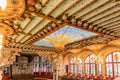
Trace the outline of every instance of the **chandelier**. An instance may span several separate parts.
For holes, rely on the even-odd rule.
[[[3,11],[5,9],[7,5],[7,1],[5,0],[0,0],[0,6],[2,9]]]
[[[25,0],[0,0],[0,9],[1,7],[0,12],[0,19],[9,19],[16,18],[21,16],[25,10]],[[21,7],[21,5],[22,5],[22,6]]]

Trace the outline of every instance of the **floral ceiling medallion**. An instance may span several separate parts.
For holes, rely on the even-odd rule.
[[[23,13],[25,9],[25,0],[6,0],[7,2],[7,4],[4,10],[1,8],[0,9],[0,19],[6,19],[15,18],[21,16],[22,12]]]

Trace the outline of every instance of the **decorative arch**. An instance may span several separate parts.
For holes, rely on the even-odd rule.
[[[66,63],[69,64],[70,59],[73,57],[75,57],[75,54],[71,52],[67,52],[64,56],[63,54],[63,58],[65,65]]]
[[[98,55],[104,59],[102,60],[105,60],[107,56],[113,52],[117,52],[120,51],[120,46],[112,45],[109,45],[105,46],[99,50],[99,51]]]
[[[70,55],[73,56],[75,56],[75,54],[71,52],[66,52],[63,56],[64,59]]]
[[[49,59],[48,60],[47,56],[37,55],[35,56],[34,57],[34,62],[33,60],[34,64],[33,62],[34,66],[34,73],[38,73],[38,72],[42,73],[42,72],[46,73],[49,72],[47,73],[52,72],[51,63]]]
[[[83,60],[82,61],[86,59],[86,57],[92,54],[96,55],[95,54],[95,52],[89,49],[85,49],[81,51],[80,51],[78,55],[76,56],[79,57]]]
[[[66,73],[71,72],[71,66],[72,66],[76,65],[74,64],[71,65],[70,62],[71,58],[76,56],[75,55],[75,54],[71,52],[67,52],[67,53],[64,54],[66,55],[63,55],[64,64],[66,68],[65,69]],[[73,67],[72,68],[73,70]],[[74,73],[74,70],[73,71]]]
[[[120,51],[118,52],[114,52],[108,55],[107,56],[105,62],[106,60],[106,75],[110,75],[114,77],[119,76],[120,76],[120,69],[119,71],[120,65]]]
[[[88,55],[85,59],[85,70],[86,74],[94,74],[92,75],[102,74],[102,64],[97,62],[99,61],[97,60],[96,59],[96,55],[95,54],[92,54]]]

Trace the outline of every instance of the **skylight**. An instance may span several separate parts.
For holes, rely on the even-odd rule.
[[[64,26],[64,27],[47,36],[44,38],[34,43],[34,45],[41,46],[53,47],[57,48],[61,48],[62,47],[63,48],[65,44],[76,41],[91,37],[97,35],[97,34],[90,32],[77,28],[70,26]]]

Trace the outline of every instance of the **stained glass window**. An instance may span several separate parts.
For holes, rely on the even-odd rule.
[[[114,76],[112,77],[119,76],[120,76],[120,52],[112,52],[114,53],[110,54],[106,57],[106,74],[109,75]]]
[[[91,54],[93,55],[90,55],[86,58],[85,63],[85,68],[86,74],[94,74],[94,75],[98,74],[102,74],[102,64],[101,63],[97,63],[97,61],[95,55]]]
[[[97,64],[98,68],[97,70],[97,74],[102,74],[102,64]]]
[[[56,31],[42,39],[34,43],[34,45],[42,46],[57,47],[63,46],[68,43],[75,41],[80,40],[93,36],[97,35],[97,34],[90,32],[77,28],[70,26],[64,26],[64,27]]]
[[[78,62],[79,60],[78,65],[75,64],[76,58],[74,57],[72,57],[70,61],[70,72],[73,73],[82,73],[82,61],[79,57]]]
[[[70,71],[71,73],[75,73],[75,66],[76,66],[74,61],[74,57],[72,57],[70,61]]]
[[[78,70],[79,73],[82,73],[82,61],[79,57],[79,61]]]
[[[93,54],[91,55],[90,55],[86,58],[85,63],[85,68],[86,74],[94,74],[95,76],[95,61],[94,60],[95,56]]]
[[[39,57],[37,56],[35,57],[34,58],[34,72],[39,72]]]
[[[34,72],[52,72],[51,67],[51,66],[50,62],[43,57],[35,56],[34,59]]]

